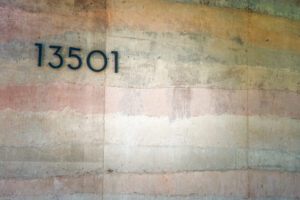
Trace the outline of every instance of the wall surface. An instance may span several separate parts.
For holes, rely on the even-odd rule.
[[[59,0],[0,0],[0,200],[174,200],[231,200],[235,199],[268,200],[300,199],[300,0],[294,0]],[[74,71],[66,67],[67,63],[77,63],[73,58],[66,59],[63,68],[53,69],[46,64],[51,60],[55,62],[51,49],[47,49],[42,68],[37,67],[37,41],[47,45],[63,45],[63,56],[67,58],[69,46],[82,48],[80,55],[85,60],[87,53],[96,48],[105,51],[110,58],[107,69],[99,73],[91,72],[83,61],[82,68]],[[111,50],[119,51],[119,73],[114,73]],[[101,63],[101,60],[94,58],[93,63]]]

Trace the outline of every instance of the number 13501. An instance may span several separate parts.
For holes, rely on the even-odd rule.
[[[86,61],[88,68],[95,72],[100,72],[104,70],[106,68],[107,64],[107,57],[103,51],[99,50],[92,50],[88,55],[86,59]],[[75,70],[79,69],[80,68],[82,64],[82,60],[80,56],[77,53],[81,51],[81,48],[69,47],[68,56],[69,58],[73,58],[77,60],[77,65],[73,65],[69,64],[67,65],[70,69]],[[55,57],[58,59],[58,64],[54,64],[51,62],[48,63],[49,66],[53,68],[59,68],[63,66],[64,60],[63,55],[62,57],[61,52],[62,46],[50,45],[49,48],[54,50],[53,55]],[[99,67],[96,68],[90,64],[92,63],[90,62],[91,58],[94,54],[98,54],[103,57],[104,62],[103,66],[99,68]],[[34,43],[36,44],[34,45],[38,47],[38,66],[41,67],[42,65],[42,61],[44,46],[42,43]],[[118,52],[116,51],[111,51],[111,52],[114,56],[115,65],[114,66],[114,70],[116,74],[118,71]]]

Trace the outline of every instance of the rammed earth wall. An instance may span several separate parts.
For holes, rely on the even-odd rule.
[[[0,200],[202,200],[267,200],[300,199],[300,1],[294,0],[153,0],[0,0]],[[87,68],[85,60],[88,53],[96,49],[104,51],[109,57],[109,63],[104,71],[97,73]],[[64,64],[60,69],[52,69],[47,63],[55,60],[48,45],[61,45]],[[72,70],[65,66],[69,63],[77,64],[75,58],[68,58],[68,47],[81,47],[82,67],[78,70]],[[45,45],[44,65],[37,68],[37,41]],[[114,73],[112,50],[119,51],[119,73]],[[92,63],[100,63],[100,58]]]

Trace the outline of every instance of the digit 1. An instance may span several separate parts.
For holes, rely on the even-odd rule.
[[[118,52],[116,51],[111,51],[111,53],[115,55],[115,60],[114,58],[115,64],[115,73],[118,73]]]
[[[43,44],[39,43],[35,43],[35,46],[39,47],[38,48],[38,67],[41,67],[42,65],[42,54]]]

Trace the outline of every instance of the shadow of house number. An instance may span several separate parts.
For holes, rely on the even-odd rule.
[[[105,53],[100,50],[92,50],[88,55],[86,59],[86,61],[88,68],[95,72],[100,72],[104,70],[106,68],[108,59]],[[53,51],[53,56],[57,59],[59,60],[58,64],[53,64],[52,62],[48,62],[49,66],[56,69],[62,67],[64,62],[64,59],[61,53],[62,46],[50,45],[49,48],[54,50]],[[82,60],[81,58],[77,53],[81,51],[81,48],[69,47],[68,56],[69,58],[73,58],[76,59],[78,64],[73,66],[74,65],[69,64],[67,65],[70,69],[75,70],[79,69],[80,68],[82,64]],[[103,57],[104,63],[102,67],[101,68],[92,66],[90,60],[93,55],[97,54]],[[44,47],[45,46],[41,43],[34,43],[36,44],[34,45],[38,47],[38,67],[42,67],[42,58]],[[115,66],[114,64],[114,69],[115,73],[118,73],[118,56],[119,56],[117,51],[111,51],[111,52],[114,56]]]

